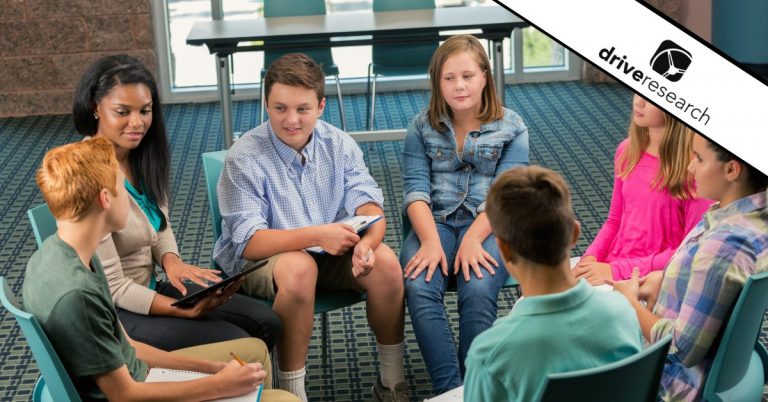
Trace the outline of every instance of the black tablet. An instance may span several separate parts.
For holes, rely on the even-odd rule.
[[[256,270],[264,266],[269,260],[263,260],[258,262],[253,266],[243,271],[228,277],[220,282],[213,284],[194,293],[188,295],[178,300],[171,304],[173,306],[190,307],[197,303],[200,299],[205,297],[216,290],[223,289],[228,285],[236,281],[240,278],[251,273]]]

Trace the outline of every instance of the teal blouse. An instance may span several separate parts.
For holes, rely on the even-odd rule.
[[[141,193],[127,180],[125,180],[125,186],[128,192],[141,208],[147,217],[150,223],[155,230],[155,231],[159,231],[163,220],[163,214],[157,204],[146,196],[145,192]]]
[[[163,214],[157,204],[146,195],[146,192],[139,193],[139,192],[126,178],[125,182],[125,186],[128,192],[141,208],[147,217],[150,223],[156,232],[158,232],[162,224]],[[149,288],[153,290],[156,288],[156,279],[154,273],[150,278]]]

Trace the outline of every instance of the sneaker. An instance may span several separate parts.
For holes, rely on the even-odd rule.
[[[407,390],[407,384],[404,382],[397,383],[394,390],[393,390],[384,386],[381,381],[380,377],[378,377],[376,383],[372,389],[373,402],[408,402],[410,399]]]

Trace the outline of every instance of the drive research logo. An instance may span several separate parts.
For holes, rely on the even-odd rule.
[[[617,75],[622,73],[648,91],[646,95],[657,95],[658,101],[663,100],[706,126],[711,118],[708,106],[704,105],[694,104],[691,100],[684,97],[653,77],[656,75],[642,70],[630,59],[614,46],[602,48],[598,53],[598,58],[604,62],[605,72],[609,71],[608,67],[613,67],[618,74],[613,76],[628,85],[632,85],[627,79],[623,80]],[[651,61],[651,65],[655,71],[670,81],[674,82],[680,79],[691,62],[690,54],[670,41],[664,41]],[[677,54],[684,56],[685,65],[679,60]]]
[[[691,63],[691,53],[681,47],[670,40],[665,40],[660,45],[658,49],[655,53],[650,62],[652,69],[670,81],[675,82],[679,81]]]

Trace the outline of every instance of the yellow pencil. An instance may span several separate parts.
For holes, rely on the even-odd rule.
[[[246,362],[244,361],[239,357],[232,352],[230,352],[230,355],[242,366],[246,365]]]

